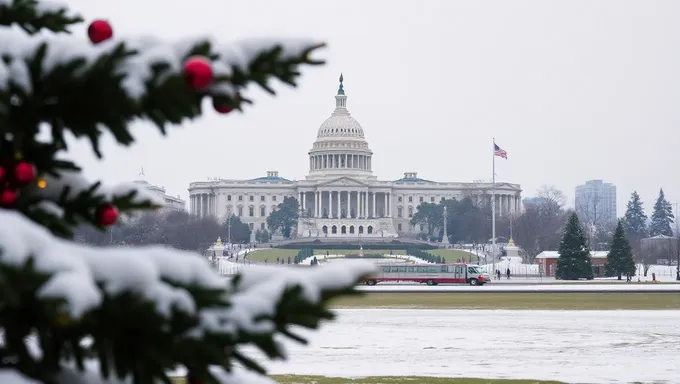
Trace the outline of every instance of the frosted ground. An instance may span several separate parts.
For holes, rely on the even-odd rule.
[[[501,283],[506,284],[530,284],[553,283],[557,282],[554,278],[546,277],[538,277],[539,267],[537,264],[523,264],[521,258],[517,257],[504,257],[503,260],[495,264],[481,265],[488,271],[499,269],[504,271],[509,268],[513,277],[509,280],[504,278],[500,280],[494,280],[495,284]],[[647,276],[642,275],[643,266],[638,264],[638,274],[633,280],[635,283],[638,279],[642,282],[650,282],[652,279],[652,273],[655,273],[658,281],[665,282],[675,282],[676,272],[676,266],[650,265]],[[248,268],[247,264],[238,264],[233,262],[225,257],[218,257],[218,269],[221,274],[229,275],[234,274],[244,268]],[[408,260],[418,262],[425,262],[413,256],[384,255],[395,258],[381,259],[370,259],[377,264],[399,262]],[[342,262],[345,255],[328,255],[328,262]],[[626,283],[624,278],[621,282],[615,279],[596,279],[592,282],[600,282],[604,280],[614,283]],[[256,251],[255,248],[238,252],[240,256],[248,252]],[[303,260],[302,264],[309,264],[312,258]],[[558,281],[561,283],[570,283],[563,281]],[[529,275],[531,277],[519,277]]]
[[[523,379],[549,379],[577,383],[603,383],[658,382],[677,383],[680,378],[680,325],[680,311],[522,311],[500,310],[421,310],[415,317],[413,310],[381,309],[348,309],[338,311],[338,321],[324,325],[318,333],[302,332],[310,337],[311,345],[303,346],[288,342],[289,361],[268,365],[274,374],[302,374],[336,376],[413,375]]]

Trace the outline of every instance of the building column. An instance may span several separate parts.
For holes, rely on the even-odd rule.
[[[391,193],[386,193],[385,196],[387,210],[386,213],[386,217],[392,217],[392,204]]]
[[[350,190],[348,191],[347,192],[347,217],[350,218],[351,218],[351,197],[352,191]]]
[[[327,202],[327,206],[323,208],[325,209],[327,213],[329,218],[331,218],[333,217],[332,210],[332,192],[330,191],[326,191],[326,192],[328,196]]]
[[[387,193],[383,193],[383,209],[384,207],[383,213],[381,217],[387,217],[388,208],[387,203]]]
[[[358,197],[359,199],[359,217],[364,218],[364,214],[363,209],[364,211],[364,205],[365,205],[363,200],[364,198],[364,194],[365,192],[361,191],[363,192],[360,192]]]
[[[206,202],[207,204],[206,194],[201,193],[203,194],[199,195],[201,196],[201,205],[200,210],[201,208],[201,213],[200,215],[202,218],[205,217],[206,213]]]
[[[314,191],[314,206],[313,217],[317,218],[319,217],[318,212],[318,191]]]

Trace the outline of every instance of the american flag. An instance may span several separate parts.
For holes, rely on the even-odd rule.
[[[494,143],[494,155],[502,158],[507,159],[507,152]]]

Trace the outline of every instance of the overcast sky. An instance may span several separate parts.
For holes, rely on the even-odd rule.
[[[288,0],[249,1],[69,0],[87,19],[109,18],[117,35],[152,34],[171,39],[208,33],[228,41],[248,37],[316,37],[329,45],[315,57],[327,59],[327,66],[305,68],[298,89],[279,84],[276,98],[252,88],[249,93],[257,102],[242,114],[218,116],[208,104],[204,118],[172,130],[165,139],[146,123],[137,123],[136,142],[131,148],[118,148],[108,139],[103,162],[96,161],[86,145],[74,145],[71,155],[85,166],[87,176],[115,181],[135,179],[143,166],[147,180],[185,198],[189,182],[215,177],[237,179],[264,176],[267,170],[277,170],[285,178],[302,179],[308,172],[308,154],[320,125],[333,111],[338,75],[343,71],[349,110],[362,125],[374,154],[373,171],[381,180],[393,180],[412,170],[425,179],[441,181],[468,181],[492,178],[492,137],[508,154],[509,159],[497,161],[498,180],[522,184],[524,196],[532,196],[542,184],[553,184],[565,192],[573,206],[574,186],[590,179],[603,179],[618,186],[619,216],[632,190],[639,191],[649,211],[662,186],[670,203],[680,202],[680,184],[675,165],[680,134],[680,1],[577,1],[514,1]]]

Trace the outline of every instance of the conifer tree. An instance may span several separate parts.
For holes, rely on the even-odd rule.
[[[636,270],[632,249],[626,236],[624,226],[623,220],[619,220],[615,231],[613,237],[610,250],[607,257],[607,264],[605,268],[605,276],[612,277],[616,276],[620,281],[623,275],[634,275]]]
[[[654,205],[649,231],[651,237],[660,235],[669,236],[673,236],[672,226],[670,225],[674,223],[674,217],[671,204],[665,199],[665,195],[663,189],[660,189],[659,195]]]
[[[642,201],[638,193],[634,190],[627,204],[627,208],[623,220],[623,224],[626,234],[629,239],[637,239],[638,241],[648,235],[647,220],[647,216],[645,213]]]
[[[86,180],[76,164],[68,159],[66,134],[89,139],[93,152],[101,158],[100,138],[107,133],[121,146],[133,143],[133,120],[152,121],[164,135],[168,128],[201,116],[203,101],[210,100],[216,113],[223,114],[241,110],[249,102],[241,92],[253,83],[272,93],[272,78],[294,86],[302,65],[321,64],[309,56],[323,44],[309,40],[247,40],[229,45],[201,37],[172,42],[150,37],[118,38],[109,22],[97,19],[90,24],[87,37],[68,34],[70,28],[84,20],[56,1],[26,0],[0,0],[0,199],[0,383],[24,384],[121,383],[135,384],[170,383],[168,371],[185,368],[190,383],[271,383],[262,367],[240,349],[247,344],[261,350],[268,358],[282,358],[284,351],[274,337],[280,334],[298,341],[304,340],[290,331],[291,324],[316,329],[322,320],[334,317],[326,305],[331,297],[353,292],[353,286],[374,269],[364,263],[303,270],[293,268],[253,267],[227,283],[201,255],[158,246],[134,248],[95,248],[71,242],[75,227],[84,223],[103,230],[117,223],[120,215],[138,209],[153,209],[163,204],[153,193],[134,183],[116,186]]]
[[[570,216],[566,225],[562,239],[558,248],[559,256],[557,263],[556,278],[564,280],[593,279],[592,263],[588,246],[587,239],[579,221],[577,214],[574,211]]]

